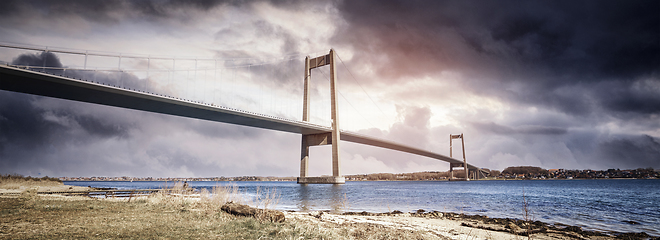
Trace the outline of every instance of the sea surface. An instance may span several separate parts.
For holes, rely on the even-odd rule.
[[[279,198],[275,209],[303,211],[328,210],[338,212],[354,211],[381,212],[390,212],[396,210],[407,212],[419,210],[449,212],[484,215],[491,217],[523,219],[523,205],[526,200],[532,219],[548,223],[558,223],[579,226],[586,230],[629,232],[645,232],[653,236],[660,236],[660,179],[612,179],[608,180],[503,180],[458,182],[436,181],[380,181],[348,182],[343,185],[330,185],[320,184],[300,185],[294,182],[187,182],[192,187],[198,189],[206,188],[210,191],[213,186],[220,185],[224,186],[235,185],[247,200],[255,199],[258,190],[262,197],[266,192],[275,190]],[[148,189],[172,186],[173,182],[112,182],[102,181],[96,182],[68,181],[64,184],[79,186],[106,187],[121,189]]]

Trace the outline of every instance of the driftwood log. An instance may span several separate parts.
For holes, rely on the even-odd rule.
[[[247,205],[244,205],[232,202],[228,202],[222,206],[221,210],[233,215],[251,217],[255,218],[261,221],[284,222],[285,218],[284,214],[282,212],[274,210],[262,209],[254,208]]]

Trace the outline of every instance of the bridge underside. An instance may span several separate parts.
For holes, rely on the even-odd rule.
[[[127,89],[83,80],[79,80],[8,66],[0,65],[0,90],[4,90],[77,101],[165,114],[206,120],[287,132],[305,135],[324,134],[332,133],[332,128],[303,122],[284,119],[198,102],[173,97]],[[417,148],[345,131],[339,131],[338,139],[351,142],[400,151],[423,156],[455,164],[463,164],[463,161]],[[468,169],[479,169],[475,166],[467,164]]]
[[[316,134],[331,131],[329,127],[322,126],[272,117],[219,106],[172,97],[116,87],[90,81],[78,80],[60,76],[0,65],[0,90],[11,91],[84,102],[172,115],[241,125],[300,134]]]

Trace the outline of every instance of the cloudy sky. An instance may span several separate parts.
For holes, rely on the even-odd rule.
[[[154,91],[290,118],[301,119],[303,57],[319,56],[334,48],[343,62],[338,69],[341,95],[340,115],[342,128],[449,155],[449,134],[465,133],[467,161],[478,166],[501,170],[508,166],[532,165],[545,168],[598,169],[660,167],[660,1],[247,1],[108,0],[104,1],[6,0],[0,2],[0,42],[115,53],[220,60],[220,67],[210,71],[154,73],[132,72],[121,77],[124,84],[143,83]],[[37,176],[80,176],[193,177],[258,175],[267,176],[298,176],[301,139],[299,135],[9,92],[0,90],[0,172]],[[343,174],[386,172],[447,171],[448,163],[373,147],[342,143]],[[46,56],[49,66],[81,67],[84,61],[79,57],[0,48],[0,61],[17,64],[40,64]],[[328,124],[327,68],[313,71],[313,121]],[[331,174],[330,148],[312,147],[310,175]],[[122,61],[123,67],[144,68],[145,58]],[[78,72],[81,77],[113,78],[111,73]],[[152,61],[149,68],[165,69],[173,63]],[[193,62],[178,61],[179,69]],[[97,59],[98,68],[107,63]]]

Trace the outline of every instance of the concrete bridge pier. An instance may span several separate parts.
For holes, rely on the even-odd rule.
[[[331,48],[330,54],[311,59],[306,56],[305,61],[304,86],[303,107],[303,121],[308,122],[309,118],[310,98],[309,98],[311,74],[311,69],[327,65],[330,65],[330,78],[332,131],[327,133],[315,134],[303,134],[301,142],[301,162],[300,177],[296,180],[300,184],[345,184],[345,178],[341,175],[340,164],[340,139],[338,109],[337,92],[336,81],[337,83],[335,57],[335,52]],[[308,177],[309,146],[328,145],[332,145],[332,158],[333,176]]]
[[[455,178],[454,175],[454,168],[461,168],[465,169],[465,174],[474,174],[473,170],[468,172],[465,163],[450,163],[450,170],[449,168],[450,175],[449,180],[452,181],[469,181],[470,179],[470,175],[465,175],[465,177],[463,178]]]
[[[468,167],[466,160],[465,154],[464,137],[462,133],[459,135],[454,135],[450,134],[450,158],[453,157],[453,149],[452,143],[453,139],[457,139],[460,138],[462,143],[463,159],[463,163],[450,163],[450,181],[461,180],[469,181],[470,177]],[[454,179],[453,172],[453,168],[455,167],[463,167],[465,172],[465,174],[464,179]]]

